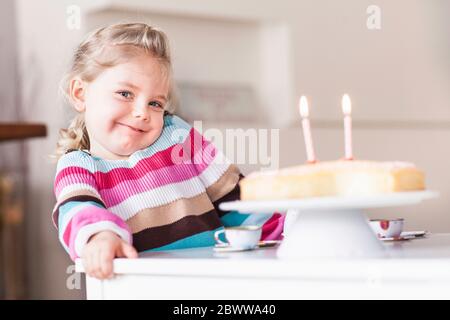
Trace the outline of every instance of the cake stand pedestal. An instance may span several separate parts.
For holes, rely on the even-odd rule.
[[[322,257],[380,257],[384,255],[384,247],[371,229],[362,210],[354,209],[340,209],[334,210],[331,208],[328,210],[303,210],[293,209],[287,211],[291,219],[289,228],[285,234],[285,238],[279,248],[277,254],[281,258]]]
[[[285,237],[277,252],[278,257],[285,259],[318,258],[374,258],[381,257],[386,255],[383,245],[372,230],[364,213],[364,209],[386,207],[413,205],[425,200],[437,197],[439,193],[431,191],[421,191],[417,192],[407,192],[384,194],[368,196],[328,197],[272,201],[237,201],[221,203],[220,209],[229,211],[234,210],[244,213],[263,214],[275,212],[287,212],[286,220]]]

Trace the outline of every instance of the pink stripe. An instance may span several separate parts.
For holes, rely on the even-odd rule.
[[[267,221],[264,224],[262,228],[262,233],[261,240],[279,240],[283,239],[282,232],[283,232],[284,226],[285,215],[280,214],[278,213],[274,213],[274,215]]]
[[[114,177],[118,182],[114,187],[107,189],[96,188],[97,186],[91,177],[84,181],[80,180],[79,182],[87,184],[98,190],[102,199],[107,207],[112,207],[132,196],[136,194],[151,190],[166,185],[176,183],[190,179],[201,174],[210,164],[215,159],[208,155],[203,155],[202,163],[196,165],[189,162],[149,171],[146,174],[144,169],[144,176],[139,173],[135,176],[142,176],[138,179],[126,179],[130,177]],[[58,196],[62,189],[74,183],[74,179],[70,179],[65,177],[66,178],[61,179],[56,189]]]
[[[106,173],[96,170],[95,175],[99,190],[108,189],[112,188],[121,183],[124,179],[125,176],[127,180],[138,180],[145,175],[158,169],[186,164],[192,164],[202,171],[209,163],[204,162],[213,158],[202,150],[209,149],[215,149],[212,147],[208,147],[211,143],[203,138],[198,132],[192,130],[191,133],[190,138],[187,138],[183,144],[177,144],[169,148],[159,152],[150,157],[145,158],[141,160],[132,168],[116,168]],[[172,153],[179,152],[180,157],[176,156],[172,157]],[[194,143],[196,138],[201,140]],[[215,150],[211,152],[215,156]],[[193,137],[195,133],[198,137]]]
[[[60,177],[58,184],[55,184],[54,189],[57,199],[62,191],[65,187],[78,183],[83,184],[87,184],[97,190],[95,179],[93,175],[88,171],[82,168],[76,167],[71,167],[74,169],[78,169],[73,171],[69,174]],[[73,172],[75,171],[80,171],[77,173]]]
[[[123,181],[125,177],[130,180],[138,180],[149,172],[162,168],[185,163],[194,164],[201,170],[203,165],[208,165],[205,161],[214,156],[216,151],[213,145],[200,134],[196,130],[192,129],[188,138],[181,144],[177,144],[166,149],[156,153],[150,157],[145,158],[137,162],[135,166],[131,168],[115,168],[106,173],[99,171],[94,172],[99,190],[111,188]],[[80,167],[72,166],[60,171],[55,180],[55,193],[68,185],[59,186],[60,182],[67,176],[72,174],[87,175],[93,175],[88,170]],[[172,152],[178,152],[179,157],[172,157]]]
[[[171,167],[166,167],[149,172],[138,180],[123,180],[112,188],[108,189],[100,190],[100,194],[107,207],[111,207],[116,205],[134,195],[155,189],[162,186],[188,180],[199,175],[208,167],[208,163],[204,163],[199,166],[191,164],[185,164],[175,165]]]
[[[131,177],[130,168],[116,170],[112,170],[106,174],[104,172],[100,178],[100,172],[97,172],[97,187],[102,199],[107,207],[115,206],[133,195],[147,191],[166,185],[188,180],[202,173],[210,164],[215,158],[217,151],[213,144],[205,140],[203,145],[207,147],[197,148],[197,152],[193,156],[189,155],[188,161],[183,162],[170,166],[163,166],[159,169],[147,170],[147,161],[141,161],[139,166],[135,166],[132,170],[136,170]],[[60,179],[59,184],[57,188],[58,192],[68,185],[74,183],[69,179]],[[95,186],[95,182],[90,179],[88,184]],[[98,179],[110,179],[106,182],[102,183]],[[167,161],[172,163],[170,155]],[[120,173],[124,175],[128,173],[128,176],[120,176]],[[193,145],[193,141],[189,144]]]
[[[110,212],[105,209],[92,205],[81,210],[74,216],[68,224],[66,228],[63,232],[63,240],[67,247],[68,246],[71,258],[73,259],[77,258],[75,250],[75,240],[79,230],[84,227],[90,224],[103,221],[110,221],[114,223],[119,227],[123,229],[129,233],[131,238],[131,232],[128,226],[121,218]]]
[[[55,179],[54,186],[54,190],[55,194],[59,195],[59,192],[68,184],[79,183],[83,183],[87,180],[95,181],[93,174],[88,170],[84,168],[75,166],[72,166],[65,168],[58,173]],[[64,181],[66,185],[60,186],[60,181]],[[67,181],[69,176],[73,182],[68,183]],[[92,176],[92,180],[90,179]]]
[[[156,159],[160,159],[162,154],[168,150],[171,150],[177,146],[182,145],[184,148],[184,144],[176,144],[165,150],[160,151],[149,157],[141,160],[136,163],[135,167],[131,168],[123,168],[113,169],[106,173],[99,171],[93,173],[100,174],[107,174],[113,171],[117,171],[121,169],[125,169],[126,171],[133,170],[140,167],[139,166],[141,162],[146,161],[155,162],[153,166],[159,165],[161,166],[165,162],[157,161],[153,161]],[[85,168],[80,167],[73,165],[75,166],[70,166],[61,170],[58,174],[55,180],[55,185],[58,185],[60,180],[66,176],[72,174],[84,174],[82,173],[90,174],[94,174]],[[189,138],[185,139],[185,144],[187,140],[189,143],[193,140],[192,137],[195,133],[198,140],[197,134],[198,135],[200,134],[193,130],[190,132]]]

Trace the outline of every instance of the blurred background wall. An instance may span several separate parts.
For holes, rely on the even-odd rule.
[[[59,128],[65,127],[73,114],[58,96],[58,83],[69,61],[74,48],[87,32],[98,26],[122,21],[142,21],[159,26],[167,32],[172,46],[175,78],[180,87],[181,100],[179,112],[189,117],[194,112],[191,98],[202,92],[212,92],[209,105],[227,105],[221,93],[228,92],[233,100],[225,113],[204,111],[204,118],[191,120],[204,120],[204,128],[280,128],[279,163],[281,167],[301,163],[306,159],[297,108],[298,97],[303,94],[309,97],[314,141],[319,160],[336,159],[344,155],[340,99],[344,92],[352,97],[353,107],[355,156],[362,159],[381,160],[404,160],[414,162],[426,172],[429,189],[441,191],[441,198],[412,207],[373,211],[369,217],[406,217],[406,228],[436,232],[450,232],[450,172],[446,166],[450,161],[450,62],[449,21],[450,2],[443,0],[409,0],[387,1],[346,0],[342,1],[320,0],[241,1],[235,0],[149,0],[59,1],[5,0],[0,11],[1,28],[0,33],[0,83],[1,121],[19,120],[46,123],[49,137],[24,143],[26,179],[28,209],[26,213],[28,296],[32,298],[82,298],[83,290],[67,290],[68,268],[72,263],[59,244],[50,216],[55,201],[52,189],[55,166],[48,158],[55,145]],[[367,26],[369,5],[379,6],[381,15],[380,29],[371,30]],[[70,13],[66,10],[72,5],[79,6],[81,14],[80,28],[73,29],[67,24]],[[2,146],[2,166],[8,166],[5,154],[21,155],[18,144],[11,144],[11,153]],[[245,164],[241,166],[245,174],[259,167]],[[247,152],[245,146],[237,152]],[[233,110],[233,105],[244,106]]]

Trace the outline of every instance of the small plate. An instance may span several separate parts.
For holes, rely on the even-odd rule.
[[[232,252],[249,251],[255,249],[259,247],[249,248],[240,248],[234,247],[227,245],[216,245],[213,249],[214,251],[219,252]]]
[[[264,248],[271,247],[275,246],[281,243],[281,240],[263,240],[258,243],[258,245],[252,248],[241,248],[233,247],[228,244],[216,244],[213,249],[214,251],[219,252],[232,252],[247,251]]]
[[[421,238],[425,237],[428,233],[427,231],[411,231],[407,232],[401,232],[403,233],[399,236],[401,237],[393,238],[394,237],[386,238],[378,238],[382,241],[403,241],[413,239]]]

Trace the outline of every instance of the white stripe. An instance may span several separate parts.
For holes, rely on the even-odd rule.
[[[188,180],[176,183],[169,184],[152,190],[134,195],[128,198],[119,204],[108,209],[126,221],[143,209],[158,207],[183,198],[191,198],[207,191],[198,177],[194,177]]]
[[[224,162],[220,157],[216,157],[219,164],[215,164],[214,161],[198,176],[192,178],[181,182],[168,184],[151,190],[134,195],[114,206],[107,209],[111,211],[126,221],[128,220],[141,211],[148,208],[153,208],[165,205],[177,200],[184,198],[191,198],[206,192],[206,188],[215,182],[225,173],[229,166],[229,164]]]
[[[206,188],[217,182],[229,167],[231,162],[219,151],[216,155],[213,160],[208,166],[200,175],[184,181],[170,184],[156,188],[146,192],[139,193],[108,209],[126,221],[144,209],[158,207],[183,198],[192,198],[202,193],[206,192]],[[96,189],[89,185],[80,183],[67,186],[60,192],[59,199],[74,191],[83,190],[87,190],[93,193],[100,199],[102,199]]]
[[[94,223],[85,226],[80,229],[77,234],[75,240],[75,252],[78,257],[81,257],[82,250],[88,241],[91,236],[101,231],[106,231],[108,230],[114,232],[119,236],[126,242],[130,244],[132,243],[131,234],[126,231],[113,222],[111,221],[102,221]]]
[[[231,162],[224,156],[222,152],[218,152],[213,160],[203,172],[199,176],[201,180],[204,184],[206,189],[207,188],[219,180],[222,175],[224,174],[231,164]]]

